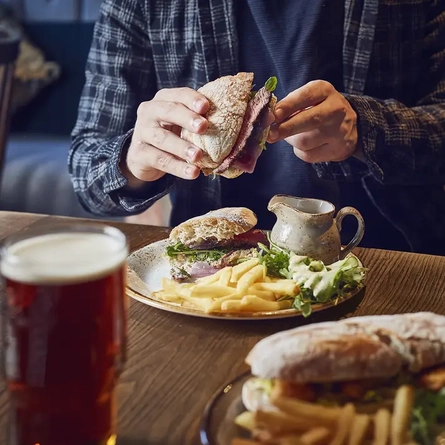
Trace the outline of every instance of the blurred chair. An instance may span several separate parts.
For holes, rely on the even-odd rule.
[[[0,25],[0,180],[3,168],[3,161],[6,148],[10,114],[10,109],[15,62],[18,55],[20,39],[20,35],[14,31],[10,29]]]

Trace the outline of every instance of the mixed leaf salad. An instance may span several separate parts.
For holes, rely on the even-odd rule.
[[[293,279],[300,287],[300,293],[296,295],[283,297],[283,299],[293,299],[292,307],[302,311],[303,317],[308,317],[312,312],[312,305],[317,304],[337,301],[352,291],[364,286],[365,269],[358,258],[351,253],[343,259],[327,266],[321,261],[312,259],[306,256],[301,256],[280,247],[273,243],[269,238],[270,248],[259,242],[259,261],[267,267],[267,273],[270,277]]]
[[[417,389],[416,391],[414,407],[411,422],[411,431],[414,440],[418,443],[425,445],[433,445],[436,441],[436,437],[443,434],[445,421],[445,387],[437,392],[424,389]]]

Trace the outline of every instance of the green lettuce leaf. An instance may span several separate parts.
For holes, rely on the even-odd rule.
[[[277,82],[277,77],[273,76],[274,77],[271,77],[266,81],[264,86],[269,92],[273,92],[276,89],[278,81]]]
[[[423,389],[417,390],[415,398],[414,407],[412,415],[411,430],[414,440],[423,445],[434,445],[437,433],[441,431],[438,425],[445,423],[445,388],[443,388],[438,392],[434,392]]]
[[[211,249],[205,250],[191,249],[187,247],[181,243],[176,244],[167,246],[166,251],[167,256],[172,258],[176,257],[180,255],[185,256],[188,261],[193,262],[202,261],[206,261],[210,262],[219,260],[223,256],[230,250],[226,249]]]

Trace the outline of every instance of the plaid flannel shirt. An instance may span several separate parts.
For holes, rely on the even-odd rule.
[[[345,0],[344,44],[343,48],[344,94],[358,115],[359,140],[363,150],[365,163],[352,158],[342,162],[313,165],[318,174],[324,178],[362,183],[376,206],[405,235],[413,250],[445,254],[445,78],[445,0]],[[81,204],[91,212],[103,215],[127,215],[141,212],[175,187],[182,197],[172,211],[172,224],[220,206],[220,182],[203,176],[194,181],[181,180],[168,175],[136,192],[130,191],[118,165],[121,153],[132,134],[138,105],[143,101],[150,100],[158,89],[185,86],[196,88],[219,76],[237,73],[238,46],[234,6],[235,0],[104,0],[86,67],[86,82],[80,102],[78,120],[73,133],[73,142],[69,157],[69,169],[74,187]]]

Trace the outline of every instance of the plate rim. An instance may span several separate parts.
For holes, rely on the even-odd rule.
[[[225,394],[225,390],[228,386],[233,384],[249,376],[253,376],[250,370],[246,370],[232,379],[217,390],[213,394],[207,403],[201,416],[201,419],[199,425],[199,436],[201,445],[217,445],[209,439],[207,431],[212,409],[217,401],[219,399]]]
[[[250,321],[268,320],[298,317],[303,317],[302,312],[296,309],[285,309],[277,311],[245,312],[246,313],[239,312],[235,313],[227,312],[220,312],[206,313],[201,310],[182,306],[181,305],[159,300],[154,297],[149,297],[142,294],[132,287],[127,279],[126,290],[127,295],[137,301],[148,306],[168,312],[173,313],[201,318],[225,320]],[[319,303],[312,306],[312,313],[320,312],[340,305],[350,300],[366,290],[366,277],[364,283],[353,291],[335,301],[324,303]],[[134,255],[150,246],[158,246],[167,243],[169,238],[165,238],[146,245],[134,251],[127,256],[127,260]],[[127,277],[130,273],[135,275],[140,279],[136,272],[127,264]]]

